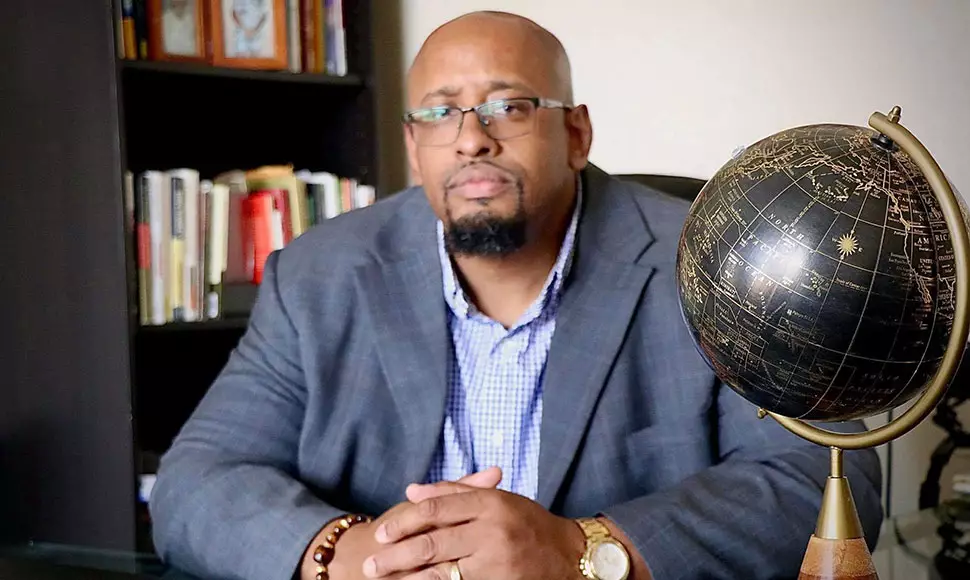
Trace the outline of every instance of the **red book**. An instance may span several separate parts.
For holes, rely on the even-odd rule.
[[[246,267],[252,283],[257,284],[261,283],[266,259],[273,250],[273,196],[266,192],[255,192],[248,195],[243,201],[243,218],[245,222],[244,233],[244,246],[246,254]]]
[[[283,241],[284,245],[292,241],[293,237],[292,223],[289,205],[289,195],[287,190],[283,189],[265,189],[255,191],[254,194],[267,194],[273,199],[273,208],[280,213],[282,219],[283,235]]]

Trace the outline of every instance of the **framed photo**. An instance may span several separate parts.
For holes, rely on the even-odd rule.
[[[151,29],[149,35],[149,50],[151,59],[167,61],[186,61],[205,62],[207,58],[205,11],[204,0],[148,0],[149,15],[151,14]]]
[[[212,64],[216,66],[256,69],[288,69],[286,26],[286,0],[208,0],[212,50]]]

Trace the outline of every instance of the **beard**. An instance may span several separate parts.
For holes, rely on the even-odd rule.
[[[524,205],[524,189],[521,180],[510,176],[515,197],[515,208],[512,215],[500,215],[493,213],[484,203],[482,211],[455,218],[450,208],[446,209],[446,218],[444,236],[445,248],[452,254],[459,254],[467,256],[492,257],[508,255],[520,249],[526,242],[528,221]],[[445,201],[446,207],[448,202],[448,189],[446,185]],[[494,167],[492,163],[484,162]]]
[[[525,244],[527,219],[520,209],[514,216],[499,216],[487,214],[480,214],[462,217],[456,220],[449,219],[445,234],[445,245],[449,253],[483,257],[508,255],[519,249]]]

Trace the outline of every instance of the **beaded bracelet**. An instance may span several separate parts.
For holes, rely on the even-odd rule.
[[[343,533],[354,525],[371,522],[372,518],[368,516],[357,514],[348,514],[329,524],[331,528],[325,537],[323,542],[315,547],[313,555],[313,559],[316,564],[316,573],[315,580],[329,580],[329,573],[327,568],[333,559],[336,542]]]

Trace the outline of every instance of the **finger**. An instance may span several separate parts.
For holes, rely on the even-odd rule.
[[[459,479],[457,483],[479,488],[494,488],[500,483],[503,474],[501,468],[494,466],[482,471],[465,476]]]
[[[386,544],[396,542],[431,529],[457,525],[476,519],[483,512],[489,493],[496,493],[490,490],[482,490],[469,488],[468,492],[433,497],[408,505],[398,512],[390,515],[375,531],[375,538],[378,543]]]
[[[400,580],[472,580],[475,576],[469,576],[467,571],[468,567],[468,559],[463,559],[456,562],[446,562],[430,567],[425,568],[403,576]],[[458,566],[457,573],[453,571],[453,566]]]
[[[411,484],[406,489],[406,495],[409,501],[416,503],[430,497],[470,491],[474,489],[494,489],[502,479],[502,470],[498,467],[491,467],[485,470],[462,477],[456,482],[446,481],[430,484]]]
[[[363,566],[363,574],[369,578],[383,578],[402,573],[416,571],[469,556],[476,546],[477,536],[475,532],[475,524],[466,524],[446,528],[434,529],[428,532],[410,537],[397,543],[385,546],[365,560]]]
[[[456,482],[441,482],[433,484],[417,484],[409,486],[406,490],[406,496],[409,501],[413,503],[417,503],[432,498],[474,491],[482,488]]]

